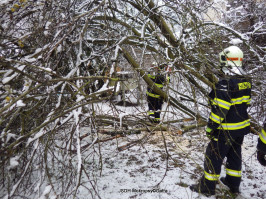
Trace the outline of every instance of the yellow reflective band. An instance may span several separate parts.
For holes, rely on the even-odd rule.
[[[221,124],[221,122],[225,119],[221,117],[220,117],[212,112],[211,113],[211,114],[209,118],[213,121],[219,124]]]
[[[228,110],[230,109],[231,103],[228,102],[221,99],[215,98],[212,100],[211,101],[213,105],[218,105],[220,107],[224,108]]]
[[[156,77],[150,74],[148,74],[148,77],[152,79],[156,79],[154,78]]]
[[[163,86],[163,84],[161,84],[155,83],[156,86],[160,88],[164,87]]]
[[[238,82],[239,90],[250,89],[251,87],[251,83],[249,82],[245,82],[241,83],[239,83]]]
[[[205,176],[204,175],[205,179],[212,181],[217,181],[219,179],[220,175],[214,174],[210,174],[205,171],[204,170]]]
[[[154,114],[154,112],[148,111],[148,115],[150,115]]]
[[[147,94],[148,95],[155,98],[160,98],[160,95],[153,94],[148,92],[146,92]]]
[[[262,129],[262,131],[259,136],[261,141],[265,144],[266,144],[266,134],[264,129]]]
[[[237,130],[242,129],[246,127],[250,126],[250,119],[244,121],[243,122],[235,123],[222,123],[218,129],[229,130]]]
[[[232,105],[246,103],[250,103],[251,99],[250,100],[250,96],[244,96],[239,98],[233,99],[231,99],[231,101]]]
[[[226,168],[226,174],[232,176],[237,177],[241,177],[241,171],[238,171]]]

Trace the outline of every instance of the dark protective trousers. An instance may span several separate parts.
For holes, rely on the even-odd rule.
[[[150,113],[155,113],[153,114],[149,114],[149,116],[153,117],[157,120],[160,121],[160,115],[162,107],[163,101],[161,98],[156,98],[149,96],[147,96],[148,104],[149,111],[153,111]]]
[[[220,175],[221,169],[222,164],[225,157],[227,158],[226,165],[226,181],[234,188],[239,188],[241,180],[241,169],[242,163],[241,150],[241,146],[243,142],[244,136],[240,137],[227,139],[215,141],[211,140],[208,145],[206,151],[204,165],[204,174],[201,179],[200,184],[201,190],[215,191],[217,181]]]

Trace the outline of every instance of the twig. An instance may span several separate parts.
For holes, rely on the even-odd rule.
[[[149,134],[148,133],[144,135],[141,139],[133,141],[125,145],[118,147],[118,151],[122,151],[128,149],[133,146],[141,142],[148,137]],[[141,130],[150,132],[157,131],[167,131],[167,127],[161,126],[156,126],[154,127],[149,127],[138,129]]]
[[[124,135],[117,135],[110,138],[108,138],[101,140],[97,139],[95,142],[87,144],[81,147],[81,151],[82,151],[91,146],[92,145],[105,142],[112,140],[117,138],[124,137]],[[72,150],[72,151],[76,152],[76,150]]]
[[[169,153],[167,147],[166,140],[164,136],[163,132],[161,132],[163,139],[165,149],[166,153],[166,167],[165,172],[163,178],[159,181],[161,182],[157,183],[155,187],[158,187],[164,179],[166,176],[168,169],[169,157]]]
[[[183,126],[182,129],[183,134],[184,133],[199,127],[202,127],[207,125],[207,122],[203,122],[201,123],[195,124],[188,126]]]

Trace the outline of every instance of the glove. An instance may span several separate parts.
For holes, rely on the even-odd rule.
[[[214,135],[213,137],[212,133],[213,132],[211,128],[207,127],[206,128],[206,133],[207,137],[211,140],[214,139]]]
[[[261,165],[266,166],[266,157],[265,159],[266,154],[263,152],[258,150],[257,153],[257,159]]]

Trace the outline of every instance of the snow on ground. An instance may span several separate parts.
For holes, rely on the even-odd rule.
[[[91,174],[92,178],[101,174],[99,178],[94,178],[93,182],[97,185],[96,191],[100,195],[93,198],[103,198],[107,199],[114,198],[121,199],[135,198],[148,199],[152,198],[156,199],[161,198],[191,199],[198,198],[206,199],[211,198],[232,198],[220,183],[217,187],[216,196],[207,197],[191,191],[188,186],[197,182],[203,173],[203,165],[204,153],[209,140],[205,135],[203,127],[196,130],[179,135],[175,126],[168,131],[160,131],[148,132],[144,131],[139,134],[129,135],[111,140],[100,144],[100,152],[102,164],[102,169]],[[243,154],[242,172],[241,193],[241,198],[266,198],[266,178],[265,176],[266,168],[261,166],[256,159],[256,148],[258,136],[250,134],[245,137],[242,148]],[[119,147],[144,137],[143,141],[123,150],[119,151]],[[87,198],[92,196],[85,188],[79,190],[77,198]],[[134,112],[132,107],[118,107],[125,112],[130,109],[130,113]],[[92,138],[86,138],[81,141],[85,144],[91,142]],[[99,139],[110,138],[111,136],[99,134]],[[225,175],[224,165],[222,168],[221,177]],[[98,150],[94,148],[87,152],[89,154]],[[88,163],[87,168],[91,168],[91,163]],[[139,111],[135,110],[135,116]],[[192,122],[183,122],[188,124]]]

